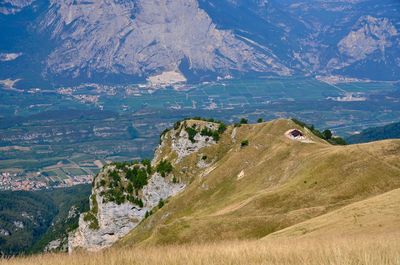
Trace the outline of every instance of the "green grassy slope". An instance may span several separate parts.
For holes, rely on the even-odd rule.
[[[145,245],[239,239],[258,239],[285,228],[341,208],[345,206],[389,191],[400,187],[400,140],[391,140],[360,145],[332,146],[289,120],[276,120],[271,122],[252,125],[243,125],[238,128],[228,127],[218,144],[204,148],[184,159],[175,165],[174,173],[179,179],[190,183],[185,191],[168,201],[166,205],[144,221],[134,230],[117,244],[118,246],[133,245]],[[286,131],[295,128],[301,129],[313,143],[304,143],[291,140],[284,135]],[[176,154],[170,148],[170,132],[165,138],[162,152],[158,155],[157,159],[175,160]],[[210,167],[203,169],[196,166],[199,160],[206,156]],[[241,147],[242,140],[249,140],[249,146]]]

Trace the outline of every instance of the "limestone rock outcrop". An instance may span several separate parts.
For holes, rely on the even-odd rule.
[[[69,237],[68,248],[70,253],[77,248],[82,248],[91,251],[97,251],[109,247],[119,239],[127,234],[141,222],[145,218],[146,212],[148,212],[158,204],[160,200],[164,200],[176,194],[184,188],[186,184],[180,183],[173,183],[168,181],[157,173],[150,176],[148,184],[143,187],[142,194],[143,208],[129,201],[119,204],[115,202],[110,202],[104,201],[104,197],[100,195],[102,188],[98,189],[94,188],[92,193],[96,198],[97,206],[91,205],[91,209],[96,206],[98,209],[96,216],[98,223],[98,228],[94,229],[90,227],[90,222],[85,221],[85,214],[81,215],[79,221],[79,228]]]
[[[96,73],[118,73],[148,77],[154,74],[178,70],[181,64],[185,61],[189,62],[188,69],[217,72],[222,75],[227,74],[231,71],[244,71],[271,72],[283,75],[288,75],[292,72],[285,66],[278,62],[278,58],[248,41],[243,40],[230,31],[218,29],[209,16],[204,10],[200,9],[197,0],[151,1],[137,0],[133,1],[117,0],[108,1],[104,0],[93,1],[59,0],[51,0],[49,9],[41,23],[41,31],[52,31],[52,40],[59,44],[47,59],[47,72],[57,74],[68,73],[76,77],[83,75],[88,77]]]
[[[148,161],[125,163],[113,163],[105,166],[95,179],[93,183],[92,193],[90,199],[90,211],[79,216],[79,228],[68,236],[68,249],[70,253],[75,249],[80,248],[90,251],[97,251],[109,247],[118,240],[126,235],[133,229],[157,207],[159,203],[177,194],[186,187],[186,183],[180,181],[174,176],[173,165],[179,163],[181,159],[203,148],[216,143],[221,124],[216,122],[196,121],[184,121],[175,129],[171,130],[162,136],[162,141],[152,162]],[[175,159],[165,158],[164,156],[167,152],[174,153]],[[191,131],[193,139],[189,138],[188,127]]]

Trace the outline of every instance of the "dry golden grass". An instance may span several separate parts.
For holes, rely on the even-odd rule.
[[[229,264],[234,265],[267,264],[287,265],[296,264],[321,265],[325,264],[340,265],[391,265],[400,264],[400,237],[382,235],[378,237],[329,238],[321,239],[284,240],[254,241],[222,242],[202,245],[162,246],[158,247],[113,249],[98,253],[76,253],[69,256],[65,254],[52,254],[6,260],[0,260],[0,265],[20,265],[24,264],[37,265],[123,265],[131,264],[144,265],[186,265],[190,264],[199,265]]]
[[[382,234],[396,234],[400,237],[400,188],[359,202],[351,204],[339,209],[294,225],[287,228],[268,235],[266,239],[277,237],[307,237],[338,236]]]
[[[353,203],[365,200],[400,187],[400,140],[383,141],[360,145],[332,146],[303,129],[308,138],[315,142],[310,144],[289,140],[284,133],[293,128],[302,129],[289,120],[275,120],[270,122],[251,125],[243,125],[239,128],[228,127],[218,144],[204,148],[185,158],[175,165],[175,173],[178,179],[188,180],[189,184],[185,191],[169,200],[165,206],[143,222],[127,236],[117,243],[120,246],[180,244],[189,243],[202,243],[218,241],[247,240],[259,239],[272,233],[342,208]],[[203,155],[207,155],[209,162],[214,161],[210,171],[196,167],[198,162]],[[173,160],[174,154],[169,147],[170,143],[167,138],[162,155]],[[249,139],[249,146],[242,148],[240,144],[243,139]],[[393,227],[382,223],[384,230]],[[236,130],[236,138],[232,140],[232,131]]]

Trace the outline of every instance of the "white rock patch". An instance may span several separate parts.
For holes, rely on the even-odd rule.
[[[119,205],[113,202],[103,203],[103,198],[96,193],[98,205],[98,211],[97,218],[99,222],[99,230],[91,230],[88,223],[84,221],[84,213],[79,217],[79,227],[77,231],[69,237],[68,247],[70,254],[75,248],[80,247],[90,251],[97,251],[109,247],[119,239],[126,235],[144,219],[146,213],[156,206],[161,199],[165,199],[176,194],[185,188],[185,185],[181,183],[175,184],[167,181],[157,173],[150,177],[149,182],[143,189],[143,197],[144,207],[142,208],[129,202]]]
[[[238,180],[242,179],[245,175],[245,174],[243,169],[237,176],[237,180]]]
[[[178,162],[183,158],[191,154],[196,152],[205,147],[210,146],[216,143],[211,136],[203,136],[199,134],[201,133],[197,133],[194,138],[194,142],[192,142],[189,138],[188,134],[185,130],[181,130],[178,136],[172,135],[172,150],[176,152],[178,156],[178,158],[176,162]],[[213,127],[209,129],[211,129],[215,130],[215,128]]]

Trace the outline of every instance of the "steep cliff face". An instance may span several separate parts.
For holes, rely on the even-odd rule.
[[[398,1],[388,0],[360,0],[354,1],[338,0],[334,1],[308,0],[280,1],[274,0],[265,1],[253,0],[199,0],[200,4],[218,25],[223,25],[261,44],[270,48],[281,61],[292,69],[308,74],[322,74],[327,75],[334,74],[375,79],[396,79],[400,72],[399,63],[399,35],[394,32],[398,32],[399,19],[398,12],[400,5]]]
[[[1,37],[5,40],[0,47],[0,54],[6,54],[7,59],[0,63],[0,73],[3,79],[29,78],[18,69],[22,66],[49,80],[53,80],[61,83],[90,81],[101,82],[106,81],[119,82],[144,80],[151,77],[155,80],[166,77],[192,81],[215,79],[219,77],[264,75],[264,73],[282,75],[300,74],[307,75],[340,75],[381,80],[397,80],[400,72],[399,0],[359,0],[355,1],[337,0],[328,1],[314,0],[297,0],[293,1],[263,0],[115,0],[108,1],[60,0],[37,1],[28,0],[6,0],[0,3]],[[9,60],[16,54],[24,54],[16,60]]]
[[[384,55],[385,49],[392,46],[392,38],[396,37],[399,34],[393,24],[386,18],[377,18],[370,16],[366,16],[359,19],[354,28],[348,35],[339,42],[338,47],[340,52],[349,56],[356,60],[361,60],[366,58],[370,54],[378,50]]]
[[[150,211],[158,204],[160,200],[164,200],[182,190],[186,186],[181,183],[174,183],[161,177],[158,173],[149,176],[149,182],[143,189],[138,197],[142,202],[135,203],[131,201],[119,202],[107,201],[106,197],[101,195],[105,188],[94,188],[92,192],[91,209],[92,212],[81,214],[79,222],[79,227],[69,239],[68,247],[70,252],[75,248],[82,248],[91,251],[99,250],[110,246],[117,240],[125,235],[138,225]],[[108,166],[102,174],[107,174],[111,170],[115,170],[115,166]],[[123,193],[127,195],[131,193],[127,191]],[[104,178],[104,175],[99,175],[99,178]],[[90,218],[86,216],[93,214]],[[98,209],[93,213],[94,208]]]
[[[330,60],[327,67],[335,69],[342,69],[354,63],[362,61],[366,59],[372,54],[376,54],[380,61],[385,62],[388,60],[392,60],[394,58],[388,58],[386,54],[386,50],[392,48],[392,46],[398,44],[396,39],[399,34],[395,26],[390,21],[388,18],[378,18],[371,16],[362,16],[353,27],[353,29],[339,42],[337,46],[340,54],[339,58]]]
[[[289,69],[280,64],[272,54],[255,47],[249,42],[244,41],[238,38],[230,31],[217,29],[207,13],[200,9],[196,0],[154,1],[137,0],[133,1],[79,1],[51,0],[51,5],[41,24],[42,31],[50,29],[54,41],[60,44],[50,55],[47,61],[47,70],[54,74],[69,73],[75,76],[84,75],[90,76],[92,72],[121,73],[131,75],[148,76],[155,73],[171,71],[177,71],[183,60],[188,60],[189,68],[194,70],[211,71],[227,74],[232,70],[241,71],[272,72],[286,75],[290,73]]]
[[[223,125],[214,122],[198,121],[186,121],[176,124],[174,128],[163,135],[161,143],[152,162],[147,161],[128,163],[115,163],[105,166],[94,180],[90,202],[90,211],[80,216],[78,229],[69,236],[68,245],[69,253],[78,247],[91,251],[96,251],[110,246],[119,239],[127,234],[133,229],[144,219],[153,213],[157,208],[161,208],[163,203],[170,197],[175,195],[184,189],[189,180],[182,168],[181,159],[199,150],[204,147],[216,144],[223,129]]]

